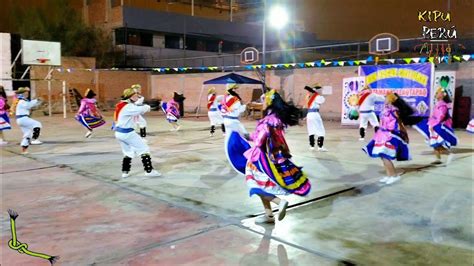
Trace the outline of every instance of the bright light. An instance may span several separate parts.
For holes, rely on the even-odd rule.
[[[280,29],[284,27],[288,22],[289,19],[287,11],[281,6],[275,6],[271,8],[269,13],[268,20],[271,26],[275,28]]]

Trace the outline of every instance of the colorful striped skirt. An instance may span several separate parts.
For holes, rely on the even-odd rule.
[[[99,127],[105,124],[107,122],[101,117],[96,117],[88,115],[77,115],[75,118],[76,120],[89,130]]]

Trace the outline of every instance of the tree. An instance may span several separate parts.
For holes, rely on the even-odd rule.
[[[70,5],[68,0],[47,0],[45,5],[41,5],[24,9],[17,7],[13,9],[12,23],[16,31],[25,39],[29,39],[51,41],[61,42],[61,50],[63,56],[76,56],[95,57],[98,67],[106,67],[113,64],[112,46],[111,37],[106,34],[102,29],[94,26],[89,26],[84,23],[80,14],[80,10],[76,10]]]

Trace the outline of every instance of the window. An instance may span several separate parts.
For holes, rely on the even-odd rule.
[[[180,36],[169,35],[165,35],[165,48],[178,49],[180,49]]]

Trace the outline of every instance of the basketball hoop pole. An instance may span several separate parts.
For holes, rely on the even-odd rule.
[[[50,118],[52,115],[51,95],[51,78],[53,69],[52,66],[49,66],[48,73],[46,77],[48,81],[48,114]]]

